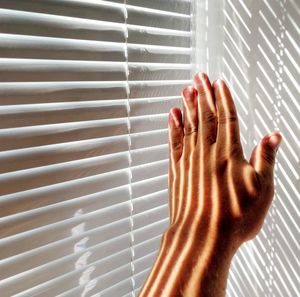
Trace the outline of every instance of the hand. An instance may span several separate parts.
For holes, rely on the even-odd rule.
[[[201,236],[205,229],[219,237],[225,236],[237,245],[252,238],[259,232],[272,199],[274,190],[273,181],[273,169],[277,149],[282,137],[276,132],[264,137],[253,151],[249,163],[244,157],[239,135],[238,116],[229,90],[224,81],[219,80],[211,86],[208,77],[204,74],[195,75],[194,86],[188,87],[183,90],[183,123],[180,109],[175,108],[170,111],[169,123],[170,129],[170,169],[169,176],[171,229],[176,230],[193,230]]]
[[[160,252],[151,272],[141,292],[140,297],[175,297],[179,296],[192,297],[218,297],[225,296],[226,282],[231,260],[238,247],[245,241],[251,239],[259,232],[272,199],[274,190],[273,181],[273,171],[276,152],[281,140],[280,133],[274,132],[262,139],[253,151],[249,163],[244,157],[239,135],[238,119],[234,103],[225,82],[220,80],[211,85],[207,75],[202,73],[195,76],[193,86],[188,87],[183,90],[183,117],[180,109],[174,108],[170,111],[169,120],[170,165],[169,176],[170,226],[163,235]]]

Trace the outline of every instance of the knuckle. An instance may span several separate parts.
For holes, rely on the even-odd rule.
[[[206,143],[211,145],[212,144],[216,142],[216,138],[215,138],[214,134],[211,133],[205,136],[205,141]]]
[[[214,112],[210,111],[203,111],[201,115],[201,119],[203,124],[215,124],[216,122],[216,114]]]
[[[184,128],[184,132],[185,136],[188,136],[195,132],[197,132],[197,127],[189,126],[185,127]]]
[[[171,149],[174,151],[177,151],[182,150],[183,146],[183,143],[180,141],[172,141],[171,145]]]
[[[236,123],[238,120],[238,118],[236,114],[232,112],[228,114],[222,114],[220,115],[218,120],[219,124]]]

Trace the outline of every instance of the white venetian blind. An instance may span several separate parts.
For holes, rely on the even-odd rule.
[[[167,113],[172,106],[178,105],[181,88],[190,82],[191,56],[190,4],[188,0],[119,0],[112,1],[90,0],[0,0],[0,268],[0,296],[131,296],[138,291],[149,272],[159,247],[161,234],[168,225],[167,184],[168,155],[167,142]]]

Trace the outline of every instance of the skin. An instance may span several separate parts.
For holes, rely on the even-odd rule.
[[[170,226],[163,234],[160,251],[149,275],[140,293],[140,297],[212,296],[217,297],[225,296],[227,278],[231,260],[242,243],[255,237],[261,228],[271,203],[274,191],[273,174],[276,153],[282,138],[277,131],[265,136],[254,149],[249,161],[245,160],[240,140],[237,112],[230,92],[224,81],[218,80],[211,85],[208,76],[204,73],[198,73],[194,79],[194,85],[186,88],[182,91],[183,103],[183,112],[178,108],[171,109],[169,116],[169,140],[170,154],[169,187]]]

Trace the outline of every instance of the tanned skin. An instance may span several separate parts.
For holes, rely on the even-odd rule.
[[[274,132],[264,137],[254,149],[249,161],[245,160],[240,140],[237,112],[229,90],[224,81],[218,80],[211,85],[206,73],[198,73],[194,79],[194,85],[186,88],[182,91],[183,103],[183,112],[178,108],[171,109],[169,116],[169,140],[170,154],[169,187],[170,226],[163,234],[160,251],[151,271],[138,297],[225,297],[227,278],[231,260],[242,243],[255,237],[262,226],[274,194],[273,173],[276,153],[282,138],[278,132]]]

